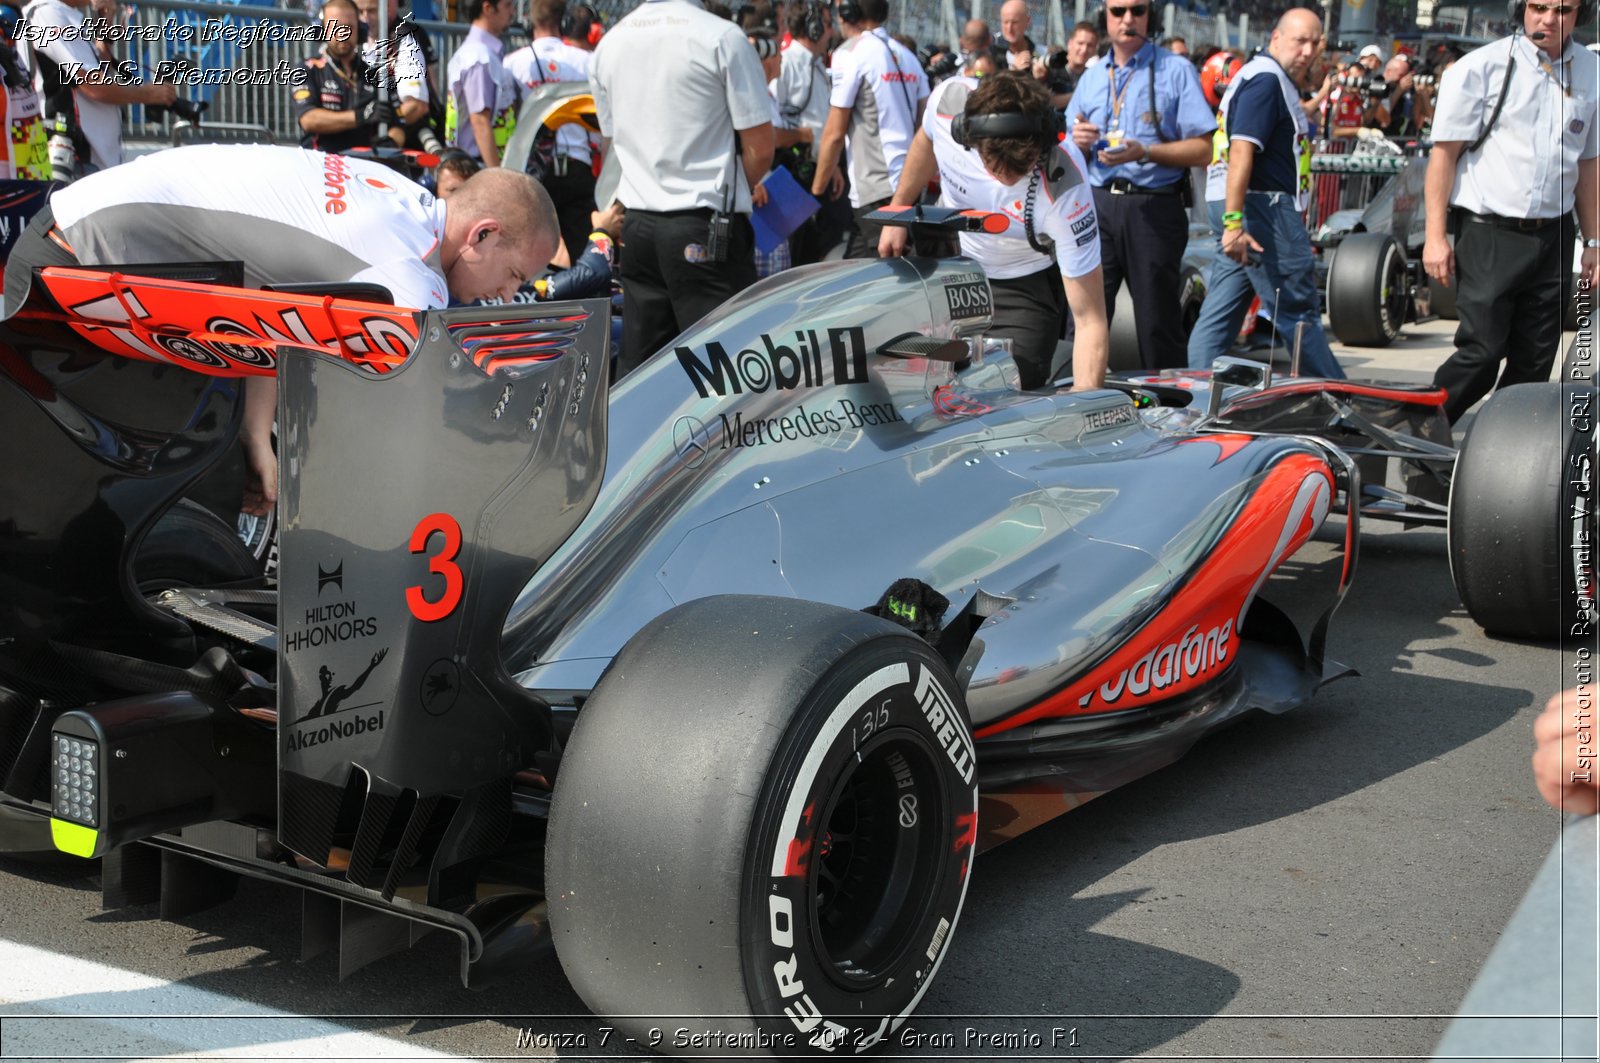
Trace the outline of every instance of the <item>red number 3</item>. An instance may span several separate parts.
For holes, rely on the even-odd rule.
[[[424,622],[434,622],[448,617],[456,608],[460,601],[464,583],[462,571],[454,561],[458,554],[462,543],[462,533],[459,523],[447,513],[434,513],[423,518],[414,529],[409,542],[410,553],[424,554],[430,539],[436,532],[444,536],[443,549],[429,559],[429,572],[443,577],[445,584],[442,596],[430,602],[421,585],[406,587],[406,599],[413,616]]]

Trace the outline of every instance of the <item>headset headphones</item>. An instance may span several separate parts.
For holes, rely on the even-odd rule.
[[[586,4],[577,4],[563,14],[559,29],[560,35],[565,39],[586,41],[591,47],[598,45],[604,31],[603,22],[595,11]]]
[[[807,39],[813,41],[822,41],[827,31],[824,18],[824,9],[823,5],[812,0],[808,0],[805,6],[804,32]]]
[[[1508,17],[1512,25],[1513,34],[1524,33],[1526,0],[1509,0],[1507,7]],[[1579,24],[1590,22],[1594,17],[1595,9],[1594,0],[1580,0],[1578,7],[1577,20]]]
[[[1055,145],[1065,130],[1064,114],[1053,109],[1033,118],[1021,112],[1001,112],[970,115],[964,112],[953,117],[951,127],[952,138],[963,148],[973,148],[977,140],[997,138],[1033,138],[1044,139]]]
[[[1153,40],[1161,36],[1164,31],[1160,6],[1157,0],[1118,0],[1117,6],[1142,4],[1148,7],[1147,39]],[[1107,4],[1101,3],[1095,21],[1095,25],[1102,39],[1108,37],[1108,23]]]

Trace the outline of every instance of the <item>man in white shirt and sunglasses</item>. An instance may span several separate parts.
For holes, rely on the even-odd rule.
[[[1579,282],[1595,286],[1600,274],[1600,59],[1570,38],[1576,25],[1594,20],[1593,0],[1550,3],[1513,0],[1510,6],[1513,36],[1477,49],[1450,66],[1441,79],[1431,133],[1434,141],[1425,186],[1427,230],[1422,262],[1429,276],[1456,287],[1459,317],[1455,352],[1436,372],[1434,383],[1447,391],[1445,411],[1452,424],[1493,387],[1548,380],[1560,343],[1564,293],[1574,236],[1569,218],[1575,206],[1584,245]]]

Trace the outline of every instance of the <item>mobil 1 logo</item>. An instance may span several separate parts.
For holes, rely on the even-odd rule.
[[[950,317],[956,319],[990,318],[992,314],[990,287],[983,274],[974,272],[954,275],[945,282],[945,291]]]

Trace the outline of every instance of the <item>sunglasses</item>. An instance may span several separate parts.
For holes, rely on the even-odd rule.
[[[1573,5],[1555,5],[1535,3],[1528,3],[1526,8],[1536,14],[1543,14],[1553,11],[1559,16],[1568,16],[1579,9]]]
[[[1135,17],[1143,17],[1149,12],[1149,6],[1145,4],[1128,6],[1109,6],[1107,10],[1110,17],[1115,18],[1121,18],[1130,14]],[[1538,7],[1530,4],[1529,7]]]

